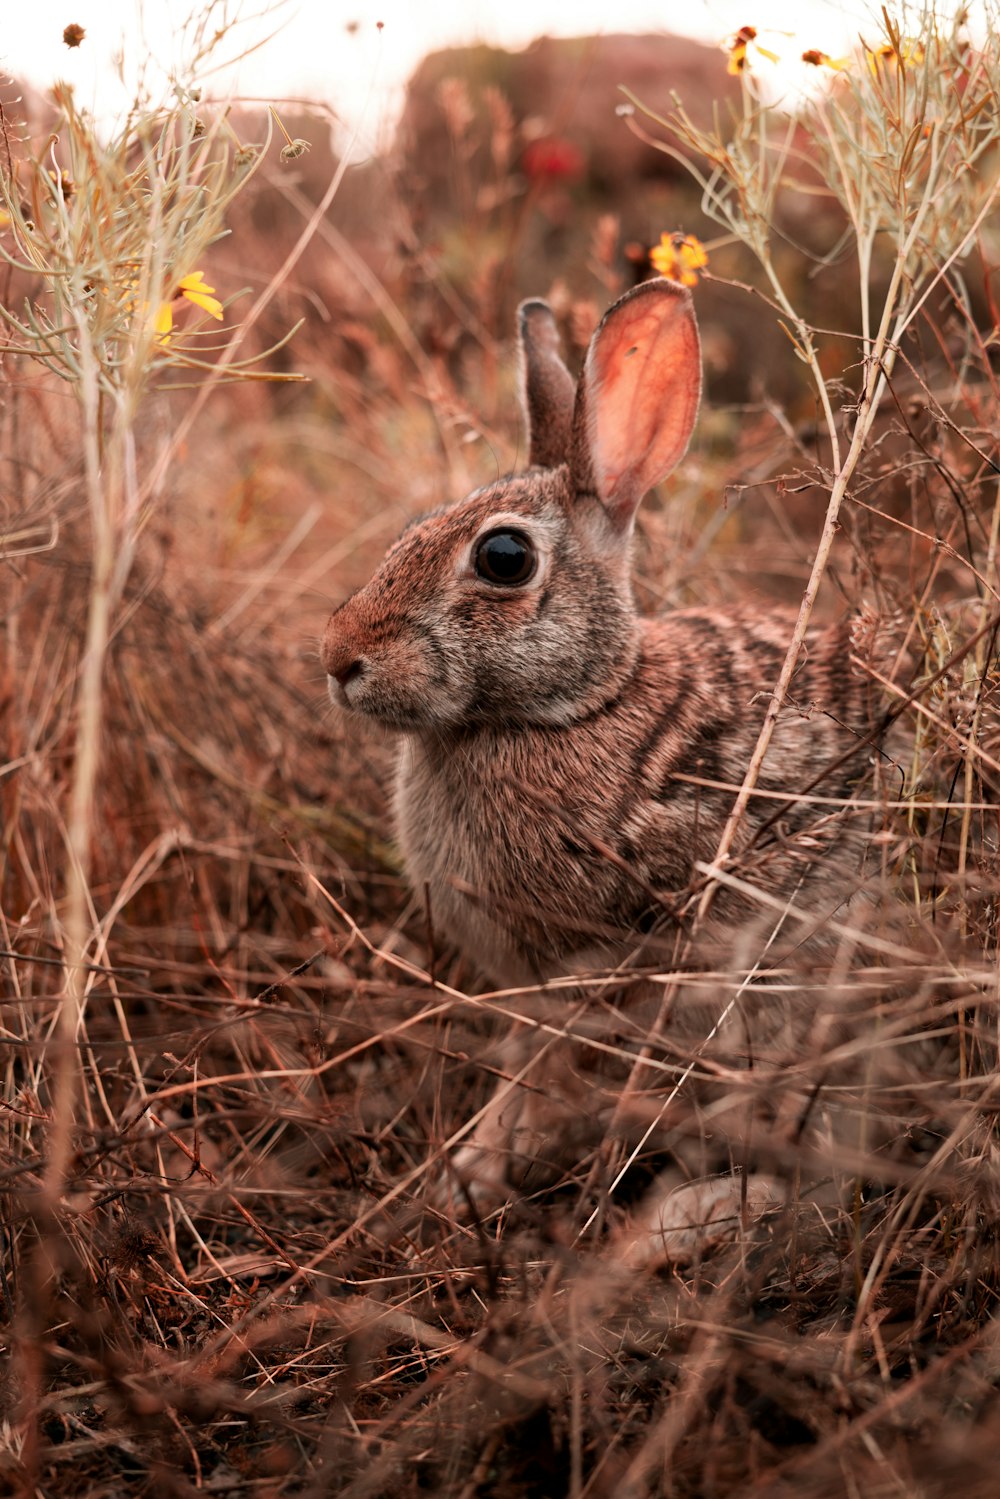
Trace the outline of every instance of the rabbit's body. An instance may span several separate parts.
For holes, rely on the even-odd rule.
[[[769,693],[780,669],[794,620],[780,612],[766,617],[691,608],[638,625],[636,652],[608,700],[566,724],[492,724],[412,733],[401,750],[396,798],[398,831],[408,873],[416,890],[428,889],[434,926],[444,931],[498,984],[520,982],[617,963],[651,926],[670,926],[697,878],[693,863],[712,859],[759,732]],[[850,667],[846,630],[835,627],[814,635],[794,684],[794,705],[783,713],[758,789],[786,794],[808,787],[824,763],[838,768],[822,782],[823,795],[845,795],[865,745],[866,704]],[[757,797],[737,842],[738,853],[766,820],[781,827],[754,855],[754,881],[778,891],[801,876],[818,845],[798,847],[794,835],[818,820],[807,798],[800,806]],[[741,904],[722,893],[717,912],[736,914]]]
[[[402,734],[394,811],[407,871],[417,895],[428,894],[433,927],[448,934],[485,978],[509,986],[616,965],[660,935],[672,940],[692,913],[701,862],[711,861],[741,785],[793,633],[793,617],[781,609],[683,609],[653,620],[638,617],[631,587],[631,534],[641,496],[675,466],[687,446],[700,396],[700,351],[690,296],[674,285],[652,281],[625,296],[604,316],[576,386],[560,360],[554,320],[545,303],[526,303],[520,313],[530,447],[528,472],[500,480],[405,530],[367,586],[332,615],[321,650],[333,700]],[[735,875],[760,890],[769,930],[782,928],[773,906],[791,900],[817,919],[839,901],[843,817],[809,797],[842,798],[871,754],[866,684],[852,672],[848,628],[831,626],[808,637],[761,773],[752,799],[733,845]],[[481,1197],[505,1193],[510,1157],[529,1158],[557,1127],[549,1107],[575,1069],[554,1053],[530,1094],[504,1083],[455,1162]],[[762,912],[745,888],[716,893],[713,936],[735,968],[754,966],[736,930],[750,931]],[[700,1193],[686,1189],[648,1219],[656,1232],[680,1245],[702,1211]],[[501,1069],[524,1076],[538,1059],[521,1037]],[[685,1025],[672,1044],[704,1046]],[[712,1197],[732,1205],[731,1183]],[[790,946],[804,935],[793,921]]]

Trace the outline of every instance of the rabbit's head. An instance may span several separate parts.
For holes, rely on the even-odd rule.
[[[614,698],[632,668],[638,647],[638,624],[631,589],[630,549],[635,512],[644,493],[671,471],[687,447],[698,408],[701,378],[698,332],[689,294],[670,282],[646,282],[620,299],[604,316],[592,340],[576,386],[560,358],[555,320],[544,301],[528,301],[519,312],[530,463],[526,473],[502,479],[411,525],[393,545],[371,581],[332,614],[320,653],[334,702],[399,730],[434,730],[478,724],[566,724]]]

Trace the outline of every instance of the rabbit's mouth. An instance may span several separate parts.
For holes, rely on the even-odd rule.
[[[434,684],[423,683],[419,692],[402,691],[397,684],[387,684],[370,662],[362,661],[353,662],[350,669],[328,674],[328,691],[331,702],[337,708],[378,723],[383,727],[402,732],[435,729],[454,725],[462,719],[461,711],[457,712],[454,699],[449,693],[435,690]]]

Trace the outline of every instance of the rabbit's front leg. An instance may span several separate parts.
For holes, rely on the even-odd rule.
[[[580,1100],[574,1097],[569,1069],[561,1052],[548,1053],[551,1043],[539,1046],[537,1029],[519,1028],[505,1043],[501,1051],[503,1079],[478,1116],[470,1132],[448,1161],[448,1179],[433,1191],[433,1200],[440,1207],[445,1201],[459,1210],[463,1199],[471,1199],[477,1212],[490,1212],[502,1206],[521,1190],[531,1167],[540,1165],[545,1176],[551,1155],[580,1109]]]
[[[502,1082],[481,1113],[474,1127],[463,1143],[447,1161],[447,1181],[434,1191],[434,1199],[450,1201],[458,1208],[463,1198],[470,1199],[477,1212],[488,1212],[503,1205],[510,1195],[509,1173],[524,1127],[523,1119],[528,1107],[528,1095],[513,1081]]]

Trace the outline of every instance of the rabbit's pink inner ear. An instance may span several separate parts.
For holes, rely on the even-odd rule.
[[[523,358],[523,399],[529,439],[529,465],[551,468],[566,462],[569,455],[570,436],[575,395],[575,385],[561,358],[557,325],[549,306],[542,300],[531,300],[520,304],[518,320]]]
[[[696,419],[701,391],[701,357],[697,325],[689,292],[671,283],[653,280],[640,286],[609,310],[592,340],[578,394],[577,461],[573,469],[580,488],[592,487],[623,530],[630,525],[642,496],[671,472],[686,451]]]

